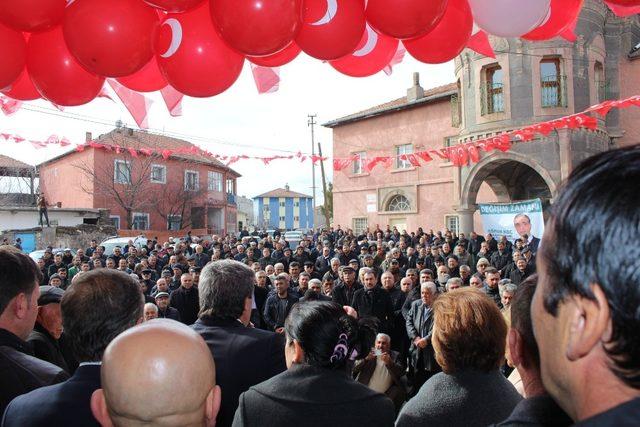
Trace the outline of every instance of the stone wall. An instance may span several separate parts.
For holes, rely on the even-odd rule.
[[[43,249],[49,246],[56,248],[64,247],[77,248],[84,248],[89,247],[91,240],[96,239],[99,243],[109,237],[117,235],[117,231],[114,226],[106,225],[93,225],[84,224],[73,227],[56,227],[42,228],[38,227],[26,230],[8,230],[0,234],[0,240],[7,238],[9,242],[13,243],[15,239],[16,233],[34,233],[36,240],[36,249]]]

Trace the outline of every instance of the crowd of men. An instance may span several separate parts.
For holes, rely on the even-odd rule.
[[[36,265],[16,248],[0,246],[0,413],[6,410],[2,425],[127,425],[128,416],[150,423],[186,409],[178,400],[163,405],[152,389],[138,398],[145,401],[147,413],[140,413],[135,401],[110,396],[108,387],[99,396],[92,392],[108,385],[117,393],[145,385],[144,363],[154,358],[153,339],[163,328],[175,336],[175,350],[181,342],[199,345],[190,331],[194,330],[205,340],[216,362],[195,375],[185,373],[185,381],[178,381],[181,372],[158,368],[158,378],[145,379],[151,388],[162,382],[200,386],[206,398],[190,416],[231,426],[241,392],[285,370],[283,355],[285,321],[293,306],[310,301],[332,301],[353,311],[357,316],[375,318],[379,334],[370,354],[353,366],[353,379],[391,398],[398,413],[408,399],[418,394],[424,383],[441,371],[432,342],[433,326],[432,306],[439,296],[464,287],[477,288],[500,309],[508,324],[517,323],[521,339],[534,340],[532,332],[526,336],[521,325],[528,322],[540,347],[541,369],[532,369],[523,353],[509,354],[517,345],[508,345],[501,370],[516,386],[524,382],[523,397],[534,376],[540,380],[536,396],[549,392],[575,422],[596,416],[599,412],[575,405],[566,392],[582,386],[591,389],[580,375],[591,375],[590,363],[601,363],[593,375],[618,387],[632,404],[615,416],[618,423],[585,425],[624,425],[630,419],[640,423],[638,368],[637,305],[629,312],[629,301],[619,300],[618,292],[638,303],[638,256],[614,258],[618,246],[638,252],[632,241],[640,235],[638,213],[626,205],[632,196],[615,206],[626,208],[622,213],[604,211],[603,234],[588,236],[589,213],[579,212],[585,218],[565,218],[557,211],[542,242],[530,234],[530,218],[518,218],[529,226],[515,241],[499,236],[417,230],[410,233],[387,227],[354,232],[340,227],[320,230],[291,245],[278,231],[272,235],[244,230],[237,236],[191,237],[159,242],[150,238],[142,248],[131,242],[107,255],[95,240],[86,248],[55,253],[48,249]],[[540,318],[512,319],[511,303],[521,284],[536,274],[536,266],[546,266],[540,274],[547,295],[535,299],[532,310]],[[251,297],[242,298],[233,284],[250,271]],[[625,166],[629,157],[638,157],[638,149],[609,156],[610,162]],[[616,245],[605,246],[607,227],[627,227],[615,235]],[[147,328],[127,332],[116,347],[116,337],[140,321],[151,322]],[[606,260],[611,277],[589,272]],[[174,354],[164,354],[165,362],[193,366]],[[584,212],[606,209],[581,200]],[[200,384],[196,379],[213,370],[218,374]],[[99,368],[109,354],[111,375]],[[242,347],[242,354],[218,350],[235,345]],[[619,393],[612,392],[607,402],[620,404]],[[570,322],[568,337],[558,322]],[[554,340],[567,346],[567,351],[552,347]],[[40,414],[33,414],[34,404],[44,405]],[[120,405],[129,409],[118,412],[108,405]],[[143,342],[146,354],[133,351]],[[604,413],[618,405],[599,406]],[[166,392],[178,397],[181,391],[170,389]],[[534,291],[525,305],[527,314]],[[569,294],[578,296],[563,304]],[[573,197],[569,188],[562,197]],[[179,323],[193,327],[186,331]]]

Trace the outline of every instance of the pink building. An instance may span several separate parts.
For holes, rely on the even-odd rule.
[[[213,158],[189,154],[173,154],[166,159],[161,156],[132,155],[131,151],[147,148],[158,150],[174,150],[180,147],[193,147],[186,141],[122,127],[118,127],[112,131],[95,139],[89,133],[86,140],[125,148],[119,152],[89,147],[81,152],[73,151],[39,164],[40,186],[50,204],[59,203],[66,208],[108,208],[116,226],[123,229],[154,230],[207,229],[207,233],[237,232],[236,181],[240,174]]]
[[[531,43],[523,40],[491,38],[497,58],[489,58],[468,50],[455,59],[455,72],[449,85],[425,91],[420,86],[417,74],[406,96],[323,124],[333,130],[333,150],[336,157],[358,157],[350,169],[334,173],[334,224],[359,232],[367,227],[389,226],[412,231],[420,227],[437,230],[447,228],[458,232],[483,231],[476,205],[481,202],[506,202],[540,197],[545,207],[552,202],[558,188],[574,166],[587,157],[611,147],[640,142],[640,115],[637,108],[611,112],[599,125],[596,132],[561,130],[527,143],[514,143],[509,152],[481,153],[480,162],[457,168],[440,158],[416,168],[406,161],[397,160],[388,169],[380,165],[368,173],[363,167],[363,160],[379,156],[394,156],[441,148],[488,137],[585,110],[591,105],[610,99],[619,99],[640,94],[640,79],[640,25],[637,17],[617,18],[601,0],[586,0],[576,28],[577,42],[571,43],[559,38],[544,42]]]

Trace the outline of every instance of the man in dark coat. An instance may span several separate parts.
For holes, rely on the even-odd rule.
[[[497,245],[497,250],[492,254],[490,259],[491,265],[502,273],[507,266],[511,261],[511,254],[507,250],[504,242],[500,241]],[[503,273],[503,277],[505,277]]]
[[[264,320],[270,330],[279,333],[283,333],[284,322],[292,307],[300,298],[289,291],[289,282],[286,274],[281,274],[275,278],[275,288],[276,292],[269,295],[266,301],[264,309]]]
[[[252,307],[252,297],[255,279],[254,272],[247,266],[231,260],[209,263],[203,270],[200,279],[199,289],[203,297],[200,318],[191,327],[202,336],[214,355],[216,372],[216,382],[223,390],[221,407],[216,420],[216,426],[221,427],[231,426],[240,395],[252,386],[262,382],[286,370],[284,355],[284,335],[249,327]]]
[[[169,306],[169,302],[170,298],[169,293],[161,291],[155,295],[155,301],[158,308],[158,318],[167,318],[178,321],[181,321],[180,314],[178,310],[174,308]]]
[[[42,360],[49,362],[65,370],[69,374],[70,370],[65,360],[58,341],[62,334],[62,319],[60,305],[64,291],[59,288],[51,286],[41,286],[38,301],[38,313],[34,329],[29,336],[28,341],[33,347],[35,356]]]
[[[4,412],[5,408],[13,398],[37,388],[58,383],[67,379],[69,374],[57,366],[34,357],[31,346],[25,341],[33,329],[37,313],[39,290],[38,283],[42,277],[41,273],[36,265],[28,256],[9,246],[0,247],[0,413]]]
[[[199,297],[198,288],[193,286],[193,276],[189,273],[184,273],[181,277],[181,287],[171,293],[169,305],[177,310],[180,314],[180,321],[187,325],[191,325],[197,320],[200,307],[199,306]]]
[[[423,384],[432,376],[440,370],[439,366],[436,362],[431,340],[433,325],[433,316],[432,305],[436,298],[438,293],[437,286],[432,282],[426,282],[421,284],[421,299],[413,302],[406,319],[406,327],[408,336],[411,341],[410,354],[410,358],[413,377],[412,380],[412,395],[415,395]]]
[[[343,306],[346,306],[351,304],[353,300],[353,296],[357,290],[362,289],[362,285],[356,282],[356,272],[351,266],[344,266],[342,272],[342,280],[339,281],[334,288],[332,294],[333,301]]]
[[[368,316],[375,317],[378,321],[378,331],[387,332],[391,329],[394,315],[391,299],[388,292],[377,286],[377,280],[373,271],[367,268],[363,274],[364,287],[355,292],[350,306],[354,308],[360,317]]]
[[[37,389],[14,399],[8,406],[4,415],[3,427],[23,426],[82,427],[99,425],[91,411],[90,402],[93,392],[101,387],[100,365],[103,354],[110,341],[120,333],[138,323],[143,318],[143,299],[138,282],[126,274],[116,270],[100,269],[83,273],[65,293],[61,305],[64,329],[80,365],[72,377],[63,383]]]

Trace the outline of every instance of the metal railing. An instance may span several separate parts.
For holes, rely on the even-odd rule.
[[[461,100],[458,94],[451,95],[451,121],[452,127],[459,127],[462,121],[461,118]]]
[[[541,78],[541,106],[544,108],[565,107],[566,108],[568,104],[567,101],[566,76],[559,75],[561,76],[547,76]]]
[[[227,193],[227,203],[230,204],[235,205],[236,203],[236,196],[235,194]]]
[[[495,83],[487,82],[481,85],[481,115],[485,115],[504,112],[504,85],[501,83]]]

